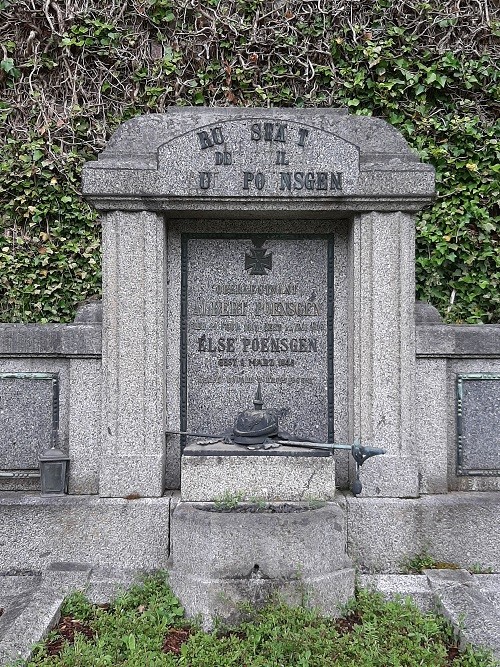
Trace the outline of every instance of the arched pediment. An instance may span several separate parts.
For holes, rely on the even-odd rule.
[[[126,122],[118,129],[97,161],[87,163],[84,169],[84,193],[97,208],[110,209],[119,207],[158,210],[216,210],[221,202],[232,201],[235,208],[259,211],[278,210],[286,200],[291,210],[310,211],[325,209],[343,211],[369,210],[380,207],[385,210],[418,210],[433,196],[434,176],[432,167],[422,164],[398,132],[382,120],[348,114],[337,109],[217,109],[171,108],[167,113],[142,116]]]

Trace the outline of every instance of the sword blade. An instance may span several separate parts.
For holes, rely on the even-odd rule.
[[[323,443],[315,442],[283,440],[277,440],[276,442],[281,445],[287,445],[296,447],[300,447],[314,449],[319,449],[329,451],[333,449],[340,449],[351,450],[353,445],[330,443]]]

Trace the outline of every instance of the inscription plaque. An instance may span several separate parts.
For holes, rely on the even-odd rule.
[[[333,237],[329,235],[302,236],[280,235],[197,235],[182,236],[181,394],[181,429],[218,434],[230,425],[239,410],[251,407],[257,384],[261,383],[265,406],[282,409],[281,428],[293,434],[308,435],[323,441],[333,440]]]
[[[480,475],[487,476],[500,475],[500,375],[490,374],[470,374],[457,376],[457,414],[458,460],[457,471],[458,475]]]
[[[54,431],[58,429],[58,374],[46,373],[0,373],[0,471],[5,471],[4,477],[23,477],[23,471],[38,470],[38,455],[51,446]]]
[[[359,148],[324,129],[302,124],[289,120],[251,118],[225,121],[192,130],[169,141],[158,149],[158,167],[160,172],[168,172],[169,189],[178,196],[210,196],[283,197],[315,198],[344,196],[355,190],[359,175]],[[196,169],[191,158],[196,154]]]

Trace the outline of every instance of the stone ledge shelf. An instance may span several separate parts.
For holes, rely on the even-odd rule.
[[[88,358],[100,358],[102,353],[102,323],[90,323],[58,324],[53,323],[49,324],[0,324],[0,357],[65,357]]]
[[[181,463],[181,500],[192,502],[213,502],[229,496],[244,500],[260,499],[269,502],[287,502],[311,500],[333,500],[335,496],[335,460],[329,453],[310,450],[301,450],[283,446],[278,449],[261,451],[257,450],[251,451],[231,445],[190,445],[185,448]]]
[[[452,325],[421,323],[417,322],[416,333],[416,357],[476,358],[497,358],[500,342],[500,325]]]

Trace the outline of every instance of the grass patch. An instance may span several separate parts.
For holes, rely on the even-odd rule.
[[[450,562],[438,560],[425,551],[406,560],[402,563],[403,571],[409,574],[422,574],[426,569],[453,570],[464,569],[468,571],[472,574],[485,574],[492,573],[492,568],[483,566],[479,562],[468,566],[463,566]]]
[[[327,618],[310,609],[289,607],[277,601],[250,615],[248,620],[233,628],[220,627],[210,633],[203,632],[185,619],[182,607],[170,591],[164,574],[159,574],[132,588],[109,605],[97,606],[90,604],[81,593],[71,594],[64,606],[61,621],[44,643],[37,646],[28,667],[275,667],[459,667],[493,667],[494,661],[483,653],[474,652],[469,648],[463,653],[458,653],[451,628],[443,618],[434,614],[421,614],[410,601],[386,602],[380,594],[361,590],[340,619]]]

